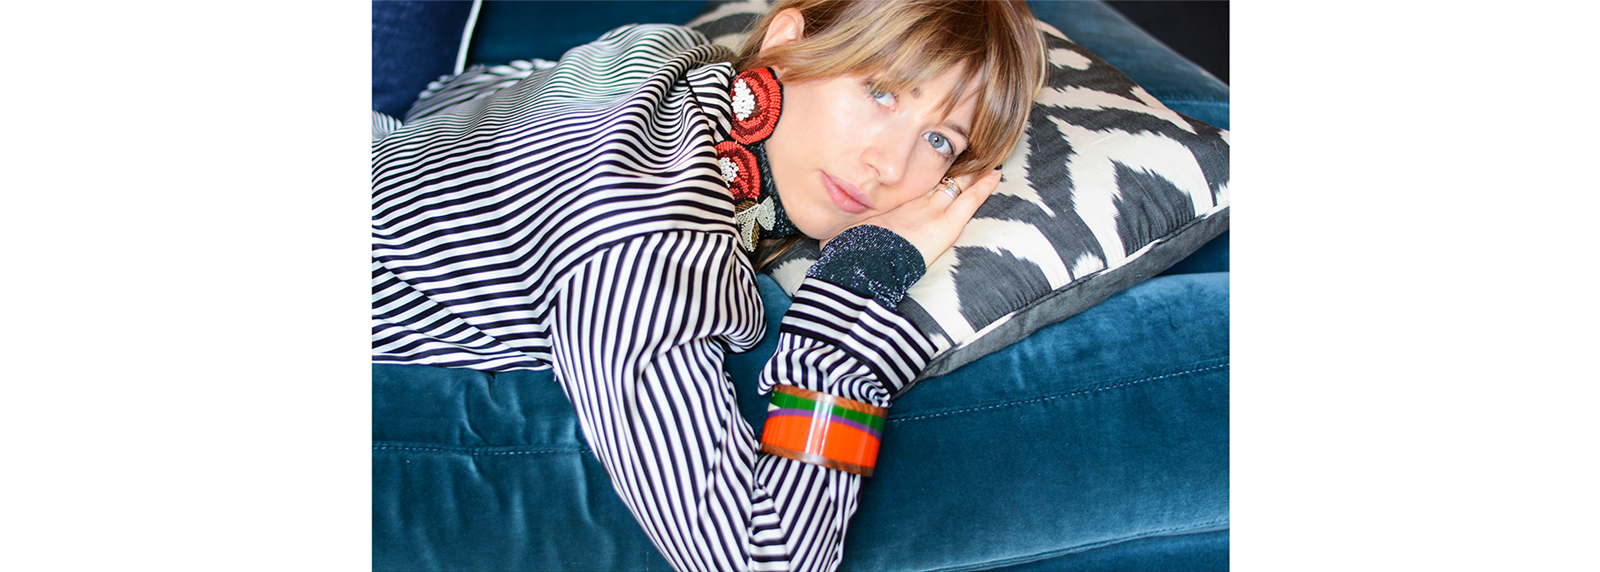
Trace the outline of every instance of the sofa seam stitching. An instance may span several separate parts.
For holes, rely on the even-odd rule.
[[[459,453],[474,455],[521,455],[559,453],[588,453],[589,450],[582,448],[539,448],[527,450],[505,451],[493,451],[472,447],[419,446],[409,445],[393,445],[373,444],[373,450],[417,451],[430,452]]]
[[[957,410],[899,418],[890,418],[889,423],[893,424],[901,422],[925,419],[962,413],[968,413],[998,408],[1024,405],[1032,403],[1110,390],[1143,383],[1156,381],[1166,378],[1197,373],[1201,373],[1212,370],[1228,368],[1229,362],[1215,365],[1179,371],[1158,376],[1129,381],[1103,387],[1076,391],[1058,395],[1044,396],[1021,401],[1010,402]]]
[[[1033,563],[1038,561],[1105,547],[1126,542],[1165,535],[1172,532],[1189,529],[1199,529],[1211,527],[1221,524],[1230,524],[1230,519],[1224,518],[1204,523],[1161,529],[1137,535],[1105,541],[1084,544],[1057,551],[1052,551],[1031,555],[1044,557],[1021,562],[1013,561],[991,561],[977,564],[982,568],[972,568],[968,565],[941,569],[934,572],[954,572],[960,570],[972,570],[993,568],[997,564],[1002,567]]]

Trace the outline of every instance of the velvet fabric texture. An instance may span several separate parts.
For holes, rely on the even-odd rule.
[[[1161,277],[1137,285],[1087,311],[944,376],[930,378],[895,402],[883,440],[877,477],[862,486],[863,505],[852,523],[861,534],[847,539],[845,570],[955,570],[1010,565],[1163,534],[1217,530],[1228,527],[1228,274],[1208,273]]]
[[[1192,564],[1215,563],[1222,538],[1193,539],[1199,550],[1175,554],[1158,549],[1180,547],[1169,536],[1220,531],[1228,526],[1228,281],[1226,272],[1157,277],[948,375],[927,380],[892,406],[875,477],[867,481],[846,545],[844,570],[983,570],[1062,558],[1085,565],[1143,562],[1139,547],[1154,551],[1143,556]],[[420,366],[373,366],[373,533],[375,570],[669,570],[615,494],[582,437],[569,404],[548,371],[495,374]],[[760,366],[775,348],[776,328],[789,300],[769,277],[758,277],[769,320],[768,342],[726,361],[744,417],[760,432],[767,400],[754,393]],[[1090,558],[1089,553],[1130,541],[1139,541]]]
[[[372,109],[397,118],[402,117],[428,84],[441,76],[453,73],[472,7],[470,2],[405,1],[387,0],[372,2]]]
[[[1229,569],[1229,552],[1230,530],[1198,533],[1154,536],[1013,566],[991,569],[987,572],[1083,572],[1106,571],[1184,572],[1224,570]]]
[[[1119,293],[1099,305],[945,376],[925,380],[892,407],[876,476],[863,487],[861,510],[852,521],[843,570],[1226,570],[1228,564],[1228,236],[1226,232],[1158,277]],[[620,501],[580,434],[571,406],[548,371],[495,374],[420,366],[373,366],[373,570],[671,570]],[[1100,2],[1031,2],[1036,15],[1127,74],[1171,109],[1227,129],[1227,87],[1167,49]],[[468,65],[531,58],[552,59],[614,27],[633,22],[688,22],[704,3],[694,2],[485,2],[468,55]],[[374,109],[400,116],[429,81],[451,72],[464,23],[447,14],[404,13],[429,22],[395,23],[405,9],[462,10],[471,3],[384,2],[373,3]],[[743,354],[728,354],[725,366],[738,391],[740,412],[760,434],[767,400],[754,392],[759,371],[777,345],[771,331],[762,344]],[[758,277],[769,328],[776,329],[790,300],[767,276]],[[421,35],[435,38],[418,56],[380,57],[380,42],[421,43]],[[409,73],[413,86],[395,78]]]
[[[611,2],[588,0],[543,0],[533,1],[484,1],[477,27],[469,46],[467,63],[502,64],[514,60],[534,58],[555,61],[570,48],[592,42],[605,32],[622,25],[640,23],[682,24],[696,16],[705,5],[705,0],[635,0]]]

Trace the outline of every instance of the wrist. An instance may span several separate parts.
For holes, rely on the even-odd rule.
[[[785,385],[774,387],[761,442],[761,450],[768,454],[869,477],[873,474],[887,411],[869,404],[837,396]]]
[[[807,276],[822,279],[878,301],[888,308],[893,308],[904,297],[905,293],[927,270],[923,254],[907,240],[886,228],[870,225],[862,225],[843,230],[824,246],[818,259],[807,272]]]

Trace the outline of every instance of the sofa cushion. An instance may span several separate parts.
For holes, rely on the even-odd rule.
[[[455,72],[463,36],[468,33],[474,18],[472,2],[376,1],[371,4],[372,90],[372,110],[400,118],[430,81]]]
[[[535,2],[485,2],[468,48],[467,64],[497,65],[517,60],[539,59],[556,61],[569,49],[592,42],[608,31],[624,25],[658,23],[681,24],[696,16],[704,6],[704,0],[665,0],[610,2],[599,2],[592,0],[542,0]]]
[[[950,250],[934,261],[896,309],[927,334],[952,346],[931,361],[921,378],[944,374],[1017,341],[1040,328],[1080,312],[1119,291],[1162,272],[1228,229],[1229,133],[1170,110],[1131,79],[1048,24],[1042,23],[1050,67],[1045,87],[1036,100],[1023,143],[1005,163],[1005,178]],[[690,25],[718,43],[732,47],[740,45],[746,29],[768,6],[763,0],[711,2]],[[792,296],[821,252],[814,241],[807,241],[783,254],[768,271]]]
[[[1074,554],[1069,560],[1120,564],[1126,569],[1157,569],[1149,564],[1207,556],[1181,544],[1136,551],[1142,538],[1219,530],[1228,524],[1229,283],[1225,272],[1164,277],[1144,282],[1079,315],[1057,323],[895,401],[884,433],[878,472],[864,483],[839,571],[988,569]],[[490,373],[416,365],[372,366],[373,570],[671,570],[606,480],[551,370]],[[729,356],[740,413],[760,434],[767,401],[757,393],[757,371],[772,347]],[[766,275],[756,279],[770,316],[789,306],[779,286]],[[775,340],[778,322],[771,321],[766,338]]]

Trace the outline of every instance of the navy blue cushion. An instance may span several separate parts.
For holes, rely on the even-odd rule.
[[[649,23],[683,24],[693,18],[706,4],[705,0],[634,1],[600,2],[591,1],[485,2],[468,49],[467,64],[502,64],[513,60],[540,59],[555,61],[569,49],[594,41],[606,32],[623,25]]]
[[[472,2],[392,1],[372,1],[372,109],[400,119],[430,82],[453,72],[463,36],[472,8]]]

